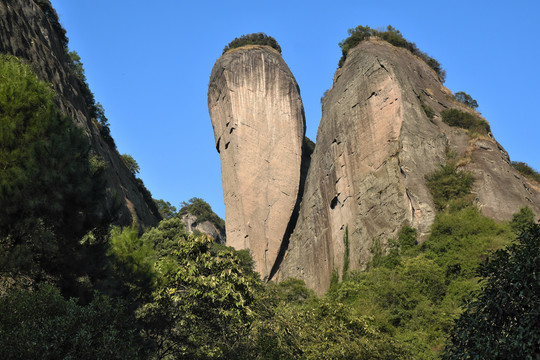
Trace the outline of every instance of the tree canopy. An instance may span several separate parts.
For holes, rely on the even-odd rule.
[[[271,47],[278,51],[281,55],[281,48],[277,42],[274,38],[265,34],[265,33],[260,32],[258,33],[254,33],[246,35],[242,35],[242,37],[236,38],[227,45],[223,50],[223,54],[228,51],[232,49],[247,45],[266,45]]]

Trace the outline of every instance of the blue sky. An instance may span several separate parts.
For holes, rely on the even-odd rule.
[[[70,39],[69,48],[78,52],[84,63],[89,84],[97,99],[104,105],[119,152],[133,155],[141,167],[140,176],[155,198],[167,200],[176,206],[192,197],[200,197],[208,201],[221,217],[225,216],[222,191],[219,154],[215,150],[213,133],[207,107],[207,88],[211,69],[225,46],[237,36],[261,31],[276,38],[282,49],[282,55],[299,83],[306,114],[307,134],[314,142],[321,115],[320,96],[329,88],[341,54],[337,43],[347,37],[347,29],[361,25],[377,28],[392,25],[401,31],[407,39],[438,60],[447,71],[446,86],[454,92],[465,91],[478,101],[480,111],[490,123],[495,137],[508,152],[512,160],[525,162],[540,171],[540,161],[537,143],[540,136],[539,112],[536,107],[540,102],[540,37],[537,32],[540,2],[517,0],[512,2],[495,0],[443,1],[341,1],[332,4],[328,1],[207,1],[159,0],[154,2],[137,0],[51,0]]]

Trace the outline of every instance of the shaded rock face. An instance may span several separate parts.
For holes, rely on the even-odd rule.
[[[435,72],[421,60],[406,50],[381,41],[373,40],[363,42],[349,52],[346,62],[336,73],[333,85],[324,102],[322,118],[301,204],[299,218],[277,276],[278,280],[294,277],[305,280],[307,285],[322,294],[328,288],[333,270],[341,276],[344,262],[345,246],[344,238],[347,228],[349,233],[350,269],[360,269],[369,261],[371,248],[376,240],[384,247],[389,238],[395,238],[402,226],[409,225],[418,229],[421,239],[425,238],[436,213],[431,195],[425,183],[425,175],[434,171],[447,160],[447,155],[451,149],[461,158],[471,158],[465,168],[473,173],[476,179],[474,190],[477,204],[486,215],[499,219],[508,219],[523,206],[528,205],[540,215],[540,193],[511,167],[507,154],[492,137],[471,140],[465,130],[448,126],[442,122],[439,114],[444,108],[453,107],[466,111],[473,111],[452,100],[451,91],[444,88]],[[431,107],[436,114],[434,119],[429,119],[421,106]]]
[[[213,126],[217,150],[220,154],[226,217],[227,245],[240,249],[250,249],[256,264],[256,269],[265,279],[270,276],[291,219],[298,197],[302,156],[302,145],[305,132],[305,122],[303,108],[298,87],[294,77],[278,52],[267,46],[245,46],[229,51],[217,60],[211,73],[208,95],[208,104]]]
[[[213,238],[217,243],[221,244],[225,244],[225,234],[220,231],[212,222],[206,220],[206,221],[199,222],[197,217],[193,214],[189,213],[182,216],[181,219],[186,227],[186,231],[190,233],[194,233],[196,231],[207,235]]]
[[[119,208],[119,216],[118,223],[126,225],[131,223],[135,218],[141,225],[155,225],[160,217],[151,199],[146,199],[140,191],[134,178],[122,161],[117,150],[112,148],[102,139],[96,124],[92,120],[88,111],[88,107],[82,94],[80,81],[69,68],[66,55],[60,38],[53,28],[48,18],[38,6],[31,0],[11,0],[0,2],[0,53],[11,54],[27,61],[42,80],[51,83],[58,96],[58,104],[61,110],[73,120],[78,126],[82,128],[90,140],[93,152],[103,158],[106,165],[105,173],[108,183],[108,196],[105,200],[109,208]]]

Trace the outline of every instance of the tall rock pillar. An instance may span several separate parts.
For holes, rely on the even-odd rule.
[[[226,222],[227,244],[238,249],[249,249],[256,263],[255,267],[264,279],[268,278],[276,261],[283,239],[288,236],[289,223],[297,202],[299,189],[303,139],[305,132],[304,112],[298,86],[291,72],[279,53],[269,46],[250,45],[230,50],[218,59],[211,73],[208,94],[208,105],[213,126],[216,144],[221,160],[224,201],[226,206]]]

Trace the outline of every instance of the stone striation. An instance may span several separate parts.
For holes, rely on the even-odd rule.
[[[278,52],[268,46],[250,45],[228,51],[216,61],[211,74],[208,93],[208,105],[213,126],[217,150],[220,154],[222,173],[224,199],[226,207],[226,229],[227,245],[240,249],[249,249],[255,261],[255,267],[264,279],[268,279],[276,262],[283,239],[288,237],[288,229],[297,201],[300,184],[300,172],[302,160],[302,147],[305,131],[305,121],[303,107],[298,86],[290,70]]]
[[[73,74],[68,65],[66,52],[58,35],[53,28],[46,14],[31,0],[10,0],[0,2],[0,53],[11,54],[23,59],[29,63],[41,79],[51,83],[58,96],[58,104],[61,110],[83,129],[90,140],[93,152],[103,158],[106,165],[105,173],[108,183],[108,191],[109,195],[106,200],[109,208],[119,208],[119,217],[117,223],[125,225],[129,224],[135,219],[142,225],[152,226],[156,224],[161,217],[151,199],[146,199],[140,190],[135,179],[122,161],[116,149],[110,147],[103,139],[99,133],[98,127],[92,120],[82,93],[80,80]]]
[[[450,149],[460,158],[469,160],[462,163],[476,178],[474,189],[477,204],[486,215],[499,219],[508,219],[523,206],[528,205],[540,215],[540,193],[514,170],[504,149],[490,135],[480,139],[470,139],[465,130],[448,126],[441,121],[440,113],[444,108],[454,107],[466,111],[472,111],[453,100],[451,92],[443,86],[436,73],[421,60],[403,48],[397,48],[385,42],[373,39],[361,43],[350,51],[342,68],[337,70],[332,88],[324,100],[322,117],[301,203],[299,218],[277,276],[278,281],[291,277],[303,279],[309,287],[322,294],[329,286],[332,273],[336,271],[342,277],[345,252],[345,235],[348,229],[350,270],[363,268],[370,258],[370,249],[377,240],[384,247],[389,238],[395,238],[402,226],[409,225],[418,229],[421,241],[425,237],[436,213],[431,195],[425,183],[425,176],[446,162]],[[430,120],[421,106],[427,106],[434,110],[436,116]]]

